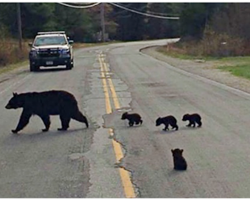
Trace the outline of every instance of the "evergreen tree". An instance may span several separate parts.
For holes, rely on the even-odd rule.
[[[152,17],[148,17],[146,33],[148,34],[148,38],[153,39],[168,38],[175,37],[179,37],[179,20],[165,19],[161,19]],[[178,12],[174,12],[173,3],[150,3],[148,6],[148,13],[153,14],[159,16],[178,16]]]
[[[115,18],[113,19],[118,25],[116,36],[116,39],[124,41],[131,41],[142,40],[145,29],[145,16],[125,10],[116,7],[115,9],[114,7],[114,12]],[[121,6],[134,10],[141,12],[146,12],[146,3],[122,3]]]

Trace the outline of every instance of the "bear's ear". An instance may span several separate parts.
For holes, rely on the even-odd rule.
[[[182,149],[180,149],[181,154],[184,150]]]
[[[13,95],[14,97],[18,95],[18,94],[13,92]]]
[[[174,151],[172,148],[171,150],[172,154]]]

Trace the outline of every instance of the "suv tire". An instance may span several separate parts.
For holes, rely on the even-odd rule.
[[[37,66],[30,64],[30,70],[31,72],[38,71],[39,70],[39,66]]]
[[[74,66],[73,62],[71,63],[70,63],[66,65],[66,69],[71,70]]]

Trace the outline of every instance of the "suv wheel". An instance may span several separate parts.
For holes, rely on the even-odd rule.
[[[39,66],[37,66],[30,64],[30,70],[31,72],[38,71],[39,70]]]
[[[71,70],[74,66],[74,64],[72,63],[70,63],[66,65],[66,69]]]

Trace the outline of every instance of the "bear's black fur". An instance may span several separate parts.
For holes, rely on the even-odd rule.
[[[182,119],[182,121],[189,121],[189,125],[188,123],[187,127],[192,127],[190,126],[195,127],[197,122],[199,128],[200,127],[202,126],[201,117],[199,114],[195,113],[193,114],[185,114]]]
[[[186,170],[187,168],[187,163],[185,159],[182,154],[183,153],[183,149],[178,149],[178,148],[176,149],[171,149],[173,157],[174,169],[177,170]]]
[[[45,126],[44,132],[49,130],[50,124],[50,115],[59,115],[61,120],[62,128],[58,128],[58,130],[68,130],[70,121],[71,118],[78,121],[86,124],[86,127],[88,127],[88,122],[85,116],[79,111],[77,102],[75,98],[71,93],[64,91],[59,91],[53,90],[51,91],[23,93],[19,94],[13,92],[13,97],[9,101],[5,108],[7,109],[11,109],[24,108],[22,113],[18,124],[15,130],[12,130],[13,133],[17,133],[25,127],[28,123],[31,116],[35,114],[39,116],[42,120]]]
[[[170,124],[172,127],[172,129],[178,130],[179,127],[178,127],[176,118],[174,116],[170,115],[171,116],[162,117],[164,118],[159,117],[156,121],[156,126],[158,126],[162,124],[166,125],[165,126],[164,130],[163,128],[164,131],[169,130],[168,127]]]
[[[129,112],[125,112],[125,114],[124,112],[121,118],[123,120],[128,119],[129,121],[129,126],[133,126],[135,122],[136,125],[140,124],[138,123],[142,124],[143,120],[142,120],[140,115],[136,113],[130,114],[127,113]]]

